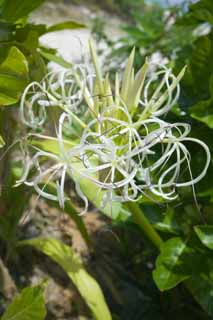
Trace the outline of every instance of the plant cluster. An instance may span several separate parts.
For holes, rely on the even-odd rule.
[[[171,300],[178,318],[182,317],[184,307],[188,302],[188,292],[192,295],[202,308],[193,304],[192,319],[207,319],[213,315],[212,299],[213,281],[212,275],[213,249],[212,189],[209,183],[213,172],[211,152],[213,148],[212,141],[212,58],[213,39],[212,35],[213,5],[211,0],[201,0],[190,6],[186,12],[177,7],[166,10],[154,5],[146,6],[135,0],[134,5],[145,8],[142,14],[134,13],[125,28],[128,36],[122,38],[116,46],[104,36],[105,41],[112,47],[109,63],[100,65],[93,41],[89,41],[90,57],[84,57],[81,63],[71,65],[58,56],[56,51],[39,45],[39,37],[45,33],[69,28],[84,27],[80,24],[70,21],[48,27],[27,22],[27,15],[41,4],[43,0],[2,0],[0,4],[0,103],[1,107],[0,122],[0,144],[3,149],[0,171],[2,191],[1,197],[0,234],[1,241],[0,280],[3,265],[14,261],[24,246],[31,246],[48,256],[62,267],[76,287],[88,306],[94,319],[101,320],[138,318],[130,306],[122,306],[123,313],[108,307],[99,285],[87,272],[81,260],[70,247],[56,239],[40,237],[21,241],[17,231],[31,196],[35,192],[37,199],[44,198],[50,206],[58,207],[74,220],[89,249],[93,249],[82,215],[86,213],[90,202],[111,220],[110,230],[119,229],[124,233],[118,236],[127,260],[139,269],[137,273],[137,285],[145,296],[143,301],[148,311],[139,310],[138,317],[146,319],[164,319],[158,309],[156,317],[154,309],[157,292],[150,278],[151,268],[154,283],[160,291],[174,290],[174,295],[167,294],[160,297]],[[35,286],[26,288],[18,295],[3,315],[2,320],[15,319],[43,320],[46,315],[44,296],[45,282]],[[130,242],[125,237],[129,230],[135,230],[139,238],[142,234],[143,246],[135,258]],[[78,211],[70,196],[70,185],[73,185],[83,209]],[[54,61],[64,68],[57,71],[48,71],[47,61]],[[161,62],[153,65],[153,56],[157,51]],[[121,6],[126,3],[132,7],[130,1],[118,1]],[[114,71],[107,73],[112,63]],[[159,252],[156,262],[156,247]],[[186,295],[187,302],[182,304]]]

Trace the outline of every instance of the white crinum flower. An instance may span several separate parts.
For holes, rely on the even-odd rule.
[[[32,82],[26,87],[21,98],[20,109],[21,120],[25,125],[34,129],[43,125],[46,120],[46,107],[58,107],[67,112],[68,113],[73,112],[77,114],[81,112],[82,102],[86,93],[88,96],[88,87],[92,92],[93,79],[93,75],[86,66],[80,64],[67,70],[63,70],[53,71],[49,73],[43,78],[41,82]]]
[[[134,160],[129,158],[123,159],[123,155],[126,151],[131,150],[132,144],[132,139],[137,139],[132,136],[137,135],[137,132],[133,133],[134,128],[130,128],[129,122],[122,121],[106,115],[102,114],[98,118],[91,121],[83,132],[81,139],[81,145],[85,145],[84,153],[81,154],[81,159],[85,167],[80,173],[92,181],[103,190],[108,190],[111,200],[128,201],[135,199],[137,195],[137,188],[134,181],[137,171],[138,165]],[[122,108],[116,108],[116,106],[112,106],[108,108],[107,113],[111,110],[113,112],[123,111]],[[120,144],[119,140],[123,138],[125,134],[124,144]],[[117,190],[117,194],[113,192]]]
[[[210,160],[210,155],[207,146],[201,141],[188,137],[190,130],[189,124],[180,123],[170,124],[157,118],[152,118],[137,122],[133,122],[127,110],[123,107],[117,107],[113,105],[108,107],[97,119],[92,120],[82,134],[81,145],[87,144],[87,152],[81,158],[85,165],[83,172],[86,177],[91,180],[102,189],[111,190],[110,197],[111,200],[128,201],[137,199],[139,194],[149,190],[154,194],[163,197],[164,199],[171,200],[177,198],[176,187],[192,186],[203,178],[206,173]],[[190,165],[190,154],[184,142],[191,142],[198,143],[204,150],[207,156],[205,167],[197,177],[193,178]],[[182,181],[181,172],[188,168],[190,179],[189,181]],[[117,119],[113,117],[113,113],[120,112],[121,120]],[[100,174],[95,176],[91,175],[98,172]],[[142,136],[139,132],[139,130],[143,132]],[[112,193],[117,190],[117,194]],[[100,173],[104,172],[105,176]]]
[[[69,70],[48,74],[41,83],[32,83],[26,89],[23,95],[21,105],[21,114],[23,122],[32,129],[45,123],[46,107],[59,106],[63,111],[59,119],[58,129],[56,138],[47,137],[47,139],[55,139],[58,143],[59,149],[57,154],[45,151],[34,147],[34,154],[31,158],[27,158],[24,174],[18,182],[33,186],[39,195],[49,199],[58,201],[63,209],[66,198],[64,192],[65,180],[70,178],[74,181],[77,193],[85,203],[85,212],[88,205],[87,197],[81,187],[81,179],[88,180],[98,187],[100,191],[105,191],[102,201],[103,206],[112,201],[136,201],[140,195],[148,192],[168,200],[174,200],[177,196],[176,188],[180,187],[191,186],[200,181],[206,173],[210,160],[209,148],[200,140],[189,137],[190,129],[189,124],[179,123],[170,124],[159,117],[168,112],[176,102],[180,93],[179,83],[184,73],[184,68],[176,78],[167,67],[163,66],[161,70],[153,74],[145,84],[144,83],[148,68],[148,62],[134,75],[133,63],[134,57],[134,51],[130,54],[121,82],[117,73],[115,77],[115,89],[113,94],[108,75],[103,78],[94,47],[90,44],[91,54],[94,65],[95,73],[91,72],[89,67],[78,65]],[[195,143],[206,152],[206,162],[204,168],[196,177],[192,176],[190,151],[187,147],[187,143]],[[82,132],[73,146],[67,146],[63,134],[63,127],[72,127],[74,122],[81,126]],[[57,195],[46,192],[44,186],[55,180],[57,188]],[[35,115],[34,106],[36,107],[39,114]],[[87,110],[81,112],[82,107],[87,106]],[[28,178],[32,171],[32,178]]]
[[[77,194],[85,202],[85,208],[83,212],[87,211],[88,203],[87,199],[81,190],[79,182],[80,178],[78,174],[79,170],[78,163],[79,165],[79,158],[82,151],[81,145],[77,145],[71,148],[65,142],[63,135],[63,126],[66,119],[70,125],[70,118],[66,113],[62,113],[59,120],[59,125],[57,137],[54,141],[57,141],[59,148],[58,153],[47,152],[37,147],[33,147],[33,151],[34,155],[30,158],[26,158],[24,170],[22,177],[17,181],[16,185],[23,183],[34,188],[38,195],[43,197],[49,200],[58,201],[60,205],[63,209],[66,198],[64,189],[66,176],[70,177],[74,180]],[[45,189],[53,180],[56,184],[57,190],[57,194],[53,194],[45,191]],[[52,137],[38,135],[34,134],[34,137],[42,138],[47,141],[52,139]]]
[[[145,86],[144,89],[143,99],[140,100],[140,103],[143,107],[143,111],[140,119],[145,118],[147,113],[150,116],[159,117],[166,113],[174,106],[178,99],[180,92],[180,87],[179,83],[185,72],[185,68],[183,68],[177,77],[173,74],[171,69],[166,67],[165,65],[160,66],[160,70],[153,73],[148,81]],[[154,84],[156,84],[157,81],[157,86],[153,93],[152,86]]]
[[[141,178],[144,182],[140,186],[143,190],[148,188],[151,192],[168,200],[172,200],[177,197],[176,188],[181,187],[192,186],[204,177],[208,168],[210,161],[210,155],[208,147],[200,140],[189,137],[190,127],[188,124],[180,123],[169,124],[164,121],[158,121],[160,128],[148,133],[144,140],[145,148],[148,147],[150,152],[146,157],[147,161],[145,165],[139,169]],[[190,153],[185,144],[188,142],[192,142],[203,148],[206,155],[206,163],[203,169],[197,177],[193,177],[190,164],[191,160]],[[186,176],[188,170],[189,181],[183,180],[182,172]],[[156,149],[159,144],[162,150]],[[156,161],[152,154],[157,156]],[[140,150],[133,151],[134,153]],[[142,152],[143,147],[140,152]]]

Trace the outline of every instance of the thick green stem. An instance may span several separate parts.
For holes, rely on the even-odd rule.
[[[163,243],[163,241],[157,231],[155,231],[155,230],[146,217],[141,209],[137,203],[133,202],[129,202],[126,204],[132,215],[133,219],[135,222],[141,229],[156,247],[159,249]]]

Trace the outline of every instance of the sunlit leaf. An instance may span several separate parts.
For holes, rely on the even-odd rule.
[[[62,267],[66,272],[77,288],[90,309],[95,319],[100,320],[111,320],[111,316],[109,310],[107,306],[101,289],[95,279],[90,276],[85,269],[79,257],[74,252],[71,248],[59,241],[55,239],[36,238],[31,240],[23,241],[20,243],[23,245],[30,245],[41,251],[52,259]]]
[[[33,286],[35,287],[30,287],[23,289],[21,293],[15,297],[13,301],[8,307],[1,319],[2,320],[44,320],[46,315],[45,302],[44,304],[43,290],[42,286]]]
[[[28,65],[27,61],[25,57],[19,49],[15,47],[11,47],[7,57],[0,66],[0,105],[9,105],[17,102],[21,94],[27,83],[28,79]]]
[[[0,136],[0,148],[4,147],[5,143],[5,142],[2,136]]]

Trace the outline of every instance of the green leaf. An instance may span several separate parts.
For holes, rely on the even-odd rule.
[[[184,256],[189,255],[191,250],[180,237],[176,237],[171,239],[170,239],[164,243],[161,247],[161,252],[156,261],[156,267],[153,273],[153,278],[158,288],[162,291],[170,289],[174,287],[179,283],[189,278],[190,274],[188,268],[185,268],[184,261]]]
[[[1,15],[2,19],[3,19],[10,22],[15,22],[20,19],[27,16],[30,13],[38,7],[45,1],[43,0],[32,0],[34,1],[28,0],[5,0],[2,7],[1,11]]]
[[[211,99],[207,100],[206,100],[198,102],[198,103],[190,108],[190,115],[195,119],[204,123],[212,129],[213,127],[213,100]]]
[[[42,24],[37,24],[27,23],[22,27],[16,28],[16,31],[14,35],[16,41],[23,43],[29,42],[28,38],[30,38],[30,36],[32,33],[37,34],[37,39],[45,33],[47,28],[46,25]],[[36,40],[37,44],[38,44],[38,40]],[[38,47],[38,45],[36,46]],[[28,47],[30,47],[29,45]],[[32,47],[31,48],[32,50]]]
[[[28,81],[28,65],[27,61],[25,57],[19,49],[15,47],[11,47],[7,57],[0,66],[0,105],[8,105],[13,104],[18,101],[20,96]]]
[[[133,69],[133,66],[135,54],[135,48],[133,48],[131,53],[127,61],[126,66],[124,70],[122,80],[121,93],[121,97],[122,97],[124,101],[126,101],[128,93],[130,81],[130,76]]]
[[[1,135],[0,137],[0,148],[4,147],[5,146],[5,142],[3,138],[2,137]]]
[[[192,87],[194,87],[192,92],[201,97],[203,97],[202,100],[210,98],[209,89],[209,81],[213,68],[213,63],[212,59],[213,51],[213,41],[210,34],[206,36],[203,36],[198,38],[194,44],[194,49],[192,53],[189,65],[189,69],[191,72],[193,81],[192,83]]]
[[[36,146],[40,148],[45,151],[55,153],[53,154],[59,155],[60,153],[60,148],[58,143],[58,139],[56,138],[51,137],[50,139],[34,140],[31,141],[32,145]],[[67,140],[63,140],[64,144],[65,150],[68,150],[76,145],[76,142],[74,141]]]
[[[17,296],[15,298],[11,304],[8,307],[6,311],[2,317],[1,320],[42,320],[46,317],[46,312],[43,294],[43,290],[42,286],[33,286],[35,287],[30,287],[23,289],[21,293]]]
[[[190,292],[193,296],[195,299],[207,313],[208,315],[212,317],[213,315],[213,279],[208,277],[205,275],[196,276],[198,275],[195,276],[187,280],[186,281],[186,287],[189,288]]]
[[[83,24],[73,21],[67,21],[53,25],[48,28],[47,27],[46,33],[52,32],[59,31],[66,29],[76,29],[83,28],[87,27]]]
[[[213,5],[212,0],[201,0],[191,5],[190,4],[188,13],[181,18],[178,22],[180,24],[187,25],[194,24],[198,24],[204,22],[209,22],[211,25],[213,22]]]
[[[61,56],[58,56],[52,53],[47,52],[40,49],[39,51],[42,56],[49,61],[52,61],[60,65],[65,68],[71,68],[72,66],[72,64],[63,59]]]
[[[39,82],[44,78],[48,71],[45,63],[44,60],[40,54],[37,50],[32,50],[30,56],[28,56],[29,70],[30,77],[31,81],[37,81]]]
[[[78,289],[81,295],[87,304],[91,311],[95,319],[100,320],[111,320],[111,316],[109,310],[107,306],[101,289],[95,279],[90,276],[85,269],[80,259],[71,248],[59,241],[55,239],[36,238],[31,240],[23,241],[20,242],[21,245],[30,245],[41,251],[52,259],[62,267],[67,273],[70,278]]]
[[[175,212],[173,208],[169,207],[168,206],[167,212],[166,210],[165,216],[163,220],[154,224],[155,228],[163,232],[175,234],[178,234],[180,230],[180,228],[178,225],[176,220],[175,219]]]
[[[201,242],[207,247],[210,249],[213,249],[213,226],[211,225],[201,225],[199,226],[195,226],[194,229]]]

